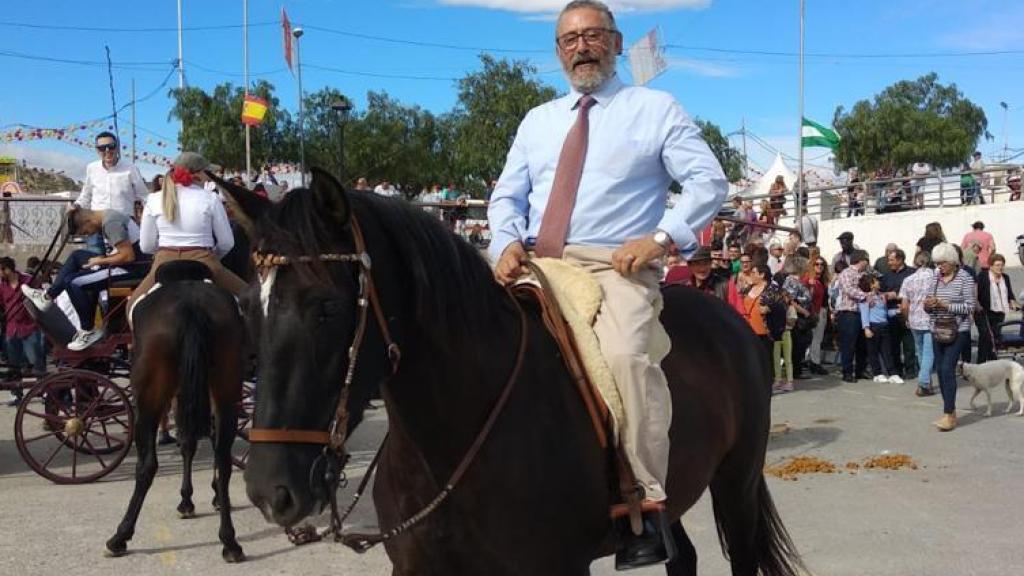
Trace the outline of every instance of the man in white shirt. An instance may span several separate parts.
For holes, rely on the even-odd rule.
[[[523,275],[529,250],[541,257],[561,258],[588,270],[601,286],[605,296],[594,329],[623,400],[626,421],[620,429],[621,445],[648,500],[663,501],[668,465],[671,397],[660,363],[672,346],[659,320],[662,303],[659,283],[664,255],[674,243],[685,257],[697,250],[697,233],[706,227],[724,202],[729,184],[694,122],[669,93],[622,84],[615,72],[616,59],[622,50],[622,36],[607,5],[594,0],[575,0],[564,7],[556,23],[556,50],[572,89],[567,95],[532,109],[520,125],[487,211],[493,236],[489,249],[498,283],[511,284]],[[645,537],[624,544],[623,565],[638,566],[658,561],[657,553],[636,543],[648,537],[645,522]],[[671,208],[666,205],[670,182],[682,183],[683,195]]]
[[[783,245],[776,240],[771,243],[769,250],[769,255],[767,263],[772,274],[775,275],[781,272],[784,264],[785,258]]]
[[[798,227],[803,243],[809,247],[813,247],[817,245],[818,227],[818,219],[814,216],[806,212],[806,207],[804,212],[801,216]]]
[[[924,209],[924,194],[922,190],[925,183],[932,170],[928,163],[919,161],[914,163],[911,168],[911,173],[914,178],[912,186],[912,205],[914,209]]]
[[[137,168],[120,157],[120,146],[117,138],[113,133],[104,131],[97,135],[95,144],[99,159],[89,164],[86,169],[86,175],[80,195],[74,202],[74,206],[97,211],[114,210],[132,218],[136,201],[144,203],[149,191]],[[87,239],[88,249],[97,254],[105,254],[102,234],[94,234]]]
[[[384,180],[373,190],[376,194],[387,197],[394,197],[399,195],[398,191],[388,180]]]

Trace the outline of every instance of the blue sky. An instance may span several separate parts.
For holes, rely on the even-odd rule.
[[[889,84],[935,71],[944,83],[955,82],[967,97],[984,108],[994,140],[980,145],[987,157],[1002,150],[1004,129],[1002,101],[1009,103],[1009,148],[1024,148],[1024,3],[1017,0],[857,0],[808,0],[806,44],[809,56],[806,63],[806,116],[830,124],[835,107],[870,97]],[[283,3],[293,23],[307,27],[302,46],[303,80],[306,92],[330,85],[351,96],[360,108],[369,90],[384,91],[401,101],[442,114],[456,102],[454,79],[479,68],[478,49],[496,50],[494,56],[528,59],[540,69],[540,78],[563,91],[566,86],[553,50],[553,14],[562,0],[288,0]],[[128,102],[133,77],[139,98],[160,87],[177,55],[175,0],[111,0],[92,2],[7,2],[0,18],[0,66],[6,81],[0,96],[0,127],[18,123],[56,128],[111,113],[107,73],[102,66],[40,61],[36,57],[95,62],[105,61],[105,45],[111,47],[117,103]],[[627,45],[657,25],[668,48],[670,70],[649,85],[673,93],[692,115],[712,120],[728,132],[737,131],[745,118],[749,130],[770,146],[795,155],[797,124],[797,58],[740,52],[797,52],[799,0],[612,0]],[[187,30],[184,59],[188,84],[208,88],[225,80],[242,83],[241,29]],[[284,66],[279,23],[281,1],[250,0],[250,71],[274,84],[283,106],[295,110],[297,83]],[[164,88],[137,107],[141,149],[156,152],[157,135],[173,139],[178,128],[166,118],[170,103]],[[16,154],[41,164],[76,171],[93,154],[59,142],[42,142],[16,148],[0,144],[0,154]],[[241,22],[242,0],[183,0],[185,27],[234,25]],[[773,153],[749,140],[750,159],[763,166],[769,164]],[[365,36],[470,48],[454,49],[389,42]],[[105,29],[98,31],[27,27],[14,24]],[[965,56],[951,53],[1017,51],[1013,54]],[[863,55],[941,54],[929,57],[863,57]],[[826,150],[810,149],[807,157],[821,162]],[[620,72],[629,80],[626,61],[620,59]],[[111,28],[168,30],[115,32]]]

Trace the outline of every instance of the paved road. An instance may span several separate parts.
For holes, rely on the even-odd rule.
[[[1020,573],[1020,480],[1024,465],[1024,418],[1001,415],[1006,400],[996,393],[996,417],[961,411],[961,429],[943,435],[929,425],[941,410],[939,398],[914,398],[912,385],[861,383],[849,386],[829,377],[800,383],[796,392],[774,399],[773,414],[777,430],[771,438],[769,461],[776,464],[796,455],[815,456],[841,465],[886,453],[907,453],[919,463],[920,469],[800,476],[797,481],[768,480],[782,515],[813,574],[835,576],[942,574],[992,576]],[[235,567],[220,561],[216,519],[208,505],[209,453],[198,460],[197,488],[200,517],[186,522],[175,517],[179,459],[169,448],[161,451],[163,466],[146,503],[129,556],[115,560],[103,558],[102,549],[123,512],[131,486],[131,457],[108,480],[84,486],[55,486],[31,473],[20,460],[12,441],[13,409],[0,409],[0,573],[13,574],[94,576],[116,573],[146,575],[181,574],[238,575],[305,574],[390,574],[387,559],[379,549],[360,556],[338,545],[320,544],[295,549],[245,501],[240,474],[233,477],[236,528],[250,561]],[[729,574],[717,545],[709,501],[705,497],[684,520],[697,547],[702,574]],[[375,411],[353,440],[358,463],[367,463],[371,448],[386,426],[381,411]],[[612,575],[611,562],[606,559],[594,565],[596,575]],[[372,526],[373,512],[363,507],[355,521]],[[665,574],[660,568],[632,572],[638,576]],[[966,407],[969,390],[960,388],[960,407]]]

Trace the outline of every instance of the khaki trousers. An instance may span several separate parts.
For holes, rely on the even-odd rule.
[[[628,278],[623,277],[612,268],[611,259],[614,249],[582,246],[565,246],[563,259],[580,266],[592,274],[602,287],[604,298],[594,326],[605,359],[621,393],[627,420],[620,428],[620,440],[638,481],[644,485],[647,499],[664,500],[670,447],[669,434],[672,412],[670,391],[660,363],[670,350],[671,343],[659,319],[663,304],[659,285],[660,269],[648,268]]]
[[[160,266],[167,262],[181,260],[191,260],[201,262],[211,270],[213,283],[238,296],[247,287],[247,283],[222,265],[220,261],[211,250],[182,250],[160,249],[155,256],[151,269],[147,275],[133,292],[129,305],[129,309],[140,296],[146,294],[155,283],[155,276]]]

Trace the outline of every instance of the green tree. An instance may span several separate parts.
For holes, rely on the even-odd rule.
[[[464,186],[470,180],[480,183],[499,176],[520,123],[529,110],[554,98],[556,91],[535,78],[537,69],[525,61],[497,60],[486,54],[480,56],[483,69],[467,75],[458,81],[458,103],[449,120],[454,126],[451,156],[455,170],[466,178],[461,182]]]
[[[307,166],[314,166],[327,170],[336,175],[340,174],[340,132],[343,121],[345,122],[346,137],[350,135],[352,123],[358,121],[358,116],[351,113],[343,120],[338,112],[332,108],[335,102],[344,101],[351,106],[351,102],[337,89],[326,87],[304,97],[304,117],[305,135],[304,152]],[[288,126],[287,138],[298,143],[298,122]],[[346,161],[345,180],[351,179],[352,170]],[[346,142],[346,149],[350,148]]]
[[[729,182],[736,182],[744,177],[743,171],[745,159],[740,151],[731,146],[728,140],[717,125],[709,121],[696,118],[695,122],[701,131],[704,139],[719,162]]]
[[[836,109],[833,125],[842,138],[835,157],[841,168],[859,167],[863,170],[890,169],[903,167],[918,161],[924,161],[938,167],[954,167],[966,160],[976,148],[980,137],[991,138],[987,130],[987,119],[982,109],[964,97],[955,84],[941,85],[935,72],[911,81],[901,81],[885,89],[870,102],[866,100],[858,101],[848,113],[841,106]]]
[[[353,118],[346,128],[346,144],[347,172],[351,178],[363,176],[371,180],[387,179],[393,182],[416,187],[438,178],[439,174],[435,159],[439,152],[438,118],[416,106],[406,107],[383,92],[369,92],[367,98],[367,109]]]
[[[178,138],[183,149],[199,152],[211,161],[231,170],[245,170],[245,131],[240,119],[245,89],[226,83],[216,86],[210,94],[196,87],[170,90],[175,102],[169,114],[171,119],[181,121],[183,125]],[[268,101],[269,108],[263,123],[251,130],[251,150],[254,169],[265,163],[291,158],[294,153],[288,134],[291,123],[290,115],[279,108],[279,101],[273,94],[274,86],[265,81],[258,81],[250,92]]]

